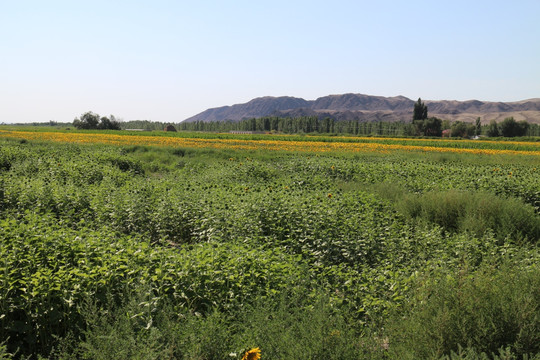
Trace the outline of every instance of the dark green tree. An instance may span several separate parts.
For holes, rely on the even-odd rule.
[[[426,118],[423,122],[423,135],[428,136],[441,136],[442,134],[442,120],[438,118],[434,117]]]
[[[120,124],[112,114],[110,119],[106,117],[101,117],[97,114],[90,111],[81,115],[80,120],[79,118],[75,118],[72,125],[78,129],[101,129],[120,130]]]
[[[475,124],[469,123],[471,124],[467,124],[466,131],[466,136],[469,137],[474,137],[476,133],[476,128]]]
[[[496,121],[495,120],[491,120],[488,127],[487,134],[490,137],[496,137],[500,136],[499,129],[499,127]]]
[[[414,124],[406,124],[404,127],[403,131],[403,135],[406,136],[416,136],[417,134],[417,130]]]
[[[100,121],[100,119],[99,115],[90,111],[81,115],[80,120],[79,118],[75,118],[72,125],[78,129],[97,129]]]
[[[501,122],[500,127],[501,132],[502,136],[507,137],[512,137],[516,136],[515,134],[517,126],[517,123],[513,117],[507,117]]]
[[[416,103],[415,103],[413,111],[413,125],[415,129],[415,135],[420,136],[425,134],[425,122],[428,113],[427,106],[421,101],[420,97]]]
[[[121,129],[120,124],[115,118],[112,114],[109,118],[105,117],[101,117],[100,122],[98,125],[98,129],[109,130],[119,130]]]
[[[450,120],[444,119],[446,120],[442,120],[442,130],[451,129],[451,125],[452,125]]]
[[[523,120],[517,123],[517,136],[526,136],[528,131],[530,127],[530,125],[527,121]]]
[[[416,120],[423,120],[427,119],[428,115],[428,109],[426,105],[421,101],[420,97],[416,103],[415,102],[413,113],[413,121]]]
[[[475,125],[475,135],[477,136],[481,135],[481,130],[482,126],[481,123],[481,119],[479,116],[476,120]]]
[[[452,124],[451,129],[451,136],[454,137],[466,137],[467,135],[467,124],[461,121],[457,121]]]
[[[507,137],[525,136],[529,128],[529,124],[525,121],[517,122],[513,117],[509,117],[504,119],[500,125],[500,128],[502,136]]]

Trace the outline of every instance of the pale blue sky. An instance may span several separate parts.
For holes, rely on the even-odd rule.
[[[258,96],[294,96],[312,99],[330,94],[357,93],[385,96],[403,95],[411,98],[461,100],[516,101],[540,96],[540,0],[490,1],[423,1],[419,0],[325,1],[228,1],[102,0],[84,1],[0,0],[0,122],[69,121],[88,110],[104,115],[112,114],[125,120],[140,119],[168,122],[178,122],[208,108],[245,102]]]

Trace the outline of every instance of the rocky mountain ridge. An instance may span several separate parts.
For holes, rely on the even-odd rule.
[[[184,120],[188,122],[199,121],[207,122],[229,120],[238,121],[243,119],[270,116],[317,116],[321,118],[330,117],[339,120],[381,121],[410,121],[415,101],[403,96],[387,97],[348,93],[350,94],[332,95],[321,97],[315,100],[307,100],[291,96],[273,97],[269,96],[256,98],[246,103],[208,109],[194,116]],[[540,123],[540,98],[513,102],[487,102],[476,100],[463,101],[447,100],[425,100],[430,115],[450,120],[473,121],[479,116],[483,122],[488,122],[493,119],[499,121],[512,115],[517,121],[524,120],[534,123]]]

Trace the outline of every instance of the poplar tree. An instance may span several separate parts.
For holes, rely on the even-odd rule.
[[[416,103],[415,102],[413,116],[413,121],[416,120],[423,120],[427,119],[428,115],[428,109],[426,105],[421,101],[420,97]]]

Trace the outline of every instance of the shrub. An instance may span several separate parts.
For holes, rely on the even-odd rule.
[[[308,298],[305,290],[294,295],[284,296],[279,302],[265,301],[257,301],[254,305],[233,313],[226,313],[215,309],[204,314],[189,312],[178,312],[167,306],[155,312],[147,305],[151,299],[143,294],[136,294],[123,305],[97,309],[91,303],[83,311],[84,317],[90,320],[82,341],[71,346],[64,346],[65,350],[56,356],[61,358],[118,359],[239,359],[246,348],[260,347],[264,358],[271,359],[297,358],[299,354],[308,359],[358,359],[361,352],[361,344],[359,335],[347,321],[343,312],[339,313],[329,305],[326,298],[322,296],[315,300]],[[152,317],[154,321],[147,321]],[[367,346],[371,350],[373,346]]]
[[[394,317],[388,324],[391,351],[403,358],[424,358],[436,358],[456,352],[462,347],[474,349],[477,353],[497,354],[501,348],[510,348],[512,353],[520,355],[540,353],[540,271],[538,267],[528,270],[516,270],[509,266],[504,266],[498,270],[488,269],[484,271],[471,272],[463,271],[456,275],[450,274],[441,277],[431,275],[423,278],[417,290],[415,299],[405,310],[406,315]]]
[[[533,207],[515,198],[501,198],[491,194],[465,191],[450,190],[439,192],[430,192],[420,195],[407,194],[400,199],[396,206],[402,213],[411,218],[424,222],[441,226],[445,231],[454,232],[469,232],[481,237],[489,229],[493,230],[498,238],[502,240],[508,238],[516,241],[525,240],[536,243],[540,237],[540,216],[536,214]]]

